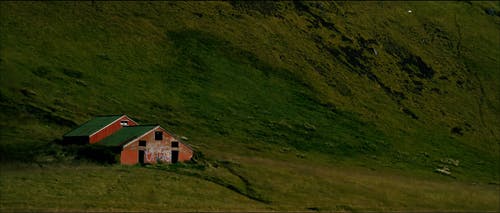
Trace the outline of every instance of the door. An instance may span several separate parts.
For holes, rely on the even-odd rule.
[[[138,151],[139,157],[139,162],[141,165],[144,164],[144,158],[145,154],[144,150],[140,150]]]
[[[178,150],[172,150],[172,153],[171,158],[172,156],[171,161],[171,163],[176,163],[178,162],[179,152]]]

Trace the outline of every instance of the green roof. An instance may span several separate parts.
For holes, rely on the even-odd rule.
[[[136,126],[124,127],[119,130],[111,135],[98,142],[98,144],[100,144],[108,146],[119,146],[123,144],[139,137],[149,131],[158,126],[159,125],[138,125]]]
[[[65,134],[64,136],[89,136],[121,117],[124,115],[112,115],[110,116],[101,116],[95,117],[73,130]]]

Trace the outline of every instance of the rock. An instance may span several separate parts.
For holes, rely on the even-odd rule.
[[[486,9],[485,10],[485,11],[488,15],[493,16],[497,15],[496,14],[494,9],[492,8],[488,8]]]
[[[316,129],[316,127],[314,125],[307,122],[304,123],[304,127],[306,130],[315,131]]]
[[[435,172],[445,175],[451,176],[451,173],[448,167],[444,166],[446,167],[441,168],[437,168],[436,167]]]
[[[32,97],[37,95],[37,93],[32,90],[25,88],[21,89],[20,91],[23,95],[28,97]]]
[[[286,147],[282,148],[281,147],[280,152],[282,152],[283,153],[291,151],[290,150],[290,148]]]
[[[446,164],[455,166],[459,166],[460,161],[455,159],[449,158],[444,158],[439,160],[441,161],[439,162]]]
[[[431,156],[426,152],[421,152],[420,154],[428,158],[429,157]]]
[[[184,136],[181,136],[181,140],[189,141],[188,140],[188,138]]]
[[[305,154],[302,153],[298,153],[297,152],[296,157],[301,158],[305,158],[306,157]]]

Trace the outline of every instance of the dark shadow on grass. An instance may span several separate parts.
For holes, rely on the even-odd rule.
[[[255,191],[250,181],[241,174],[236,171],[235,167],[239,166],[238,164],[226,161],[221,161],[211,160],[204,158],[202,153],[198,152],[192,161],[186,163],[168,164],[164,164],[148,165],[144,168],[157,169],[178,174],[197,178],[214,183],[235,192],[248,198],[255,201],[265,204],[271,204],[271,201],[263,197],[262,195]],[[203,174],[203,172],[209,165],[216,165],[223,168],[228,170],[231,174],[239,178],[243,182],[245,186],[241,188],[228,182],[221,178],[214,176]]]

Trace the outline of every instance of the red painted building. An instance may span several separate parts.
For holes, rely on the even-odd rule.
[[[69,143],[86,143],[102,145],[121,149],[120,156],[120,163],[128,165],[141,164],[152,164],[160,162],[165,163],[173,163],[187,161],[191,159],[194,153],[191,147],[177,139],[174,135],[158,125],[139,125],[134,121],[125,115],[119,116],[103,116],[97,117],[90,121],[64,135],[64,139]]]
[[[193,155],[193,150],[187,145],[179,141],[170,133],[158,125],[140,125],[132,127],[126,127],[121,129],[114,134],[106,138],[98,143],[108,146],[119,146],[123,149],[120,154],[120,163],[128,165],[133,165],[138,163],[143,164],[154,164],[159,162],[164,163],[175,163],[190,160]]]
[[[65,142],[70,143],[86,144],[88,143],[92,144],[97,142],[103,139],[112,134],[120,129],[124,126],[134,126],[138,124],[126,115],[111,115],[109,116],[97,116],[78,127],[65,134],[63,138]]]

